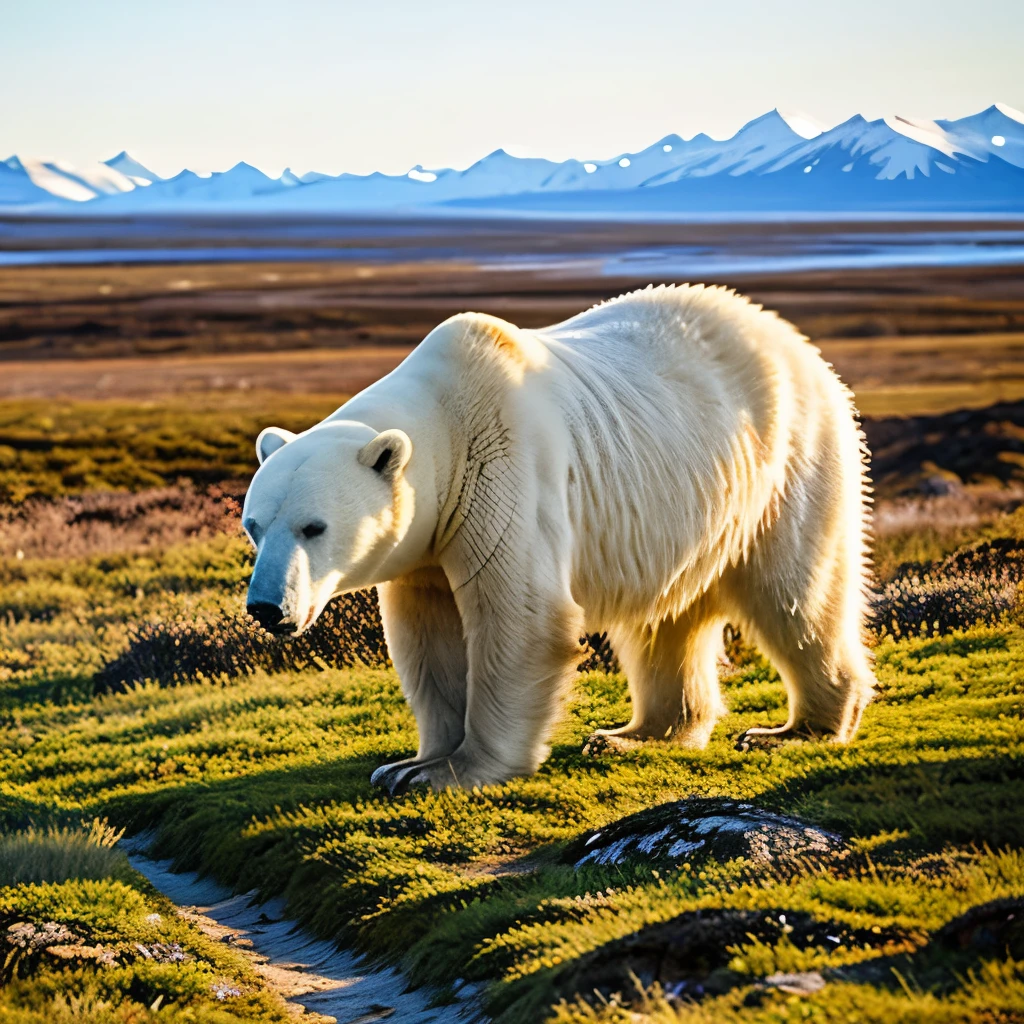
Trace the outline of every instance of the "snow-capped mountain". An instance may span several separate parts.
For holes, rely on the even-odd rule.
[[[811,141],[793,148],[779,156],[764,169],[770,173],[795,165],[812,170],[803,173],[813,173],[823,158],[833,163],[838,162],[840,172],[882,181],[890,181],[902,176],[912,180],[917,175],[928,176],[936,163],[944,159],[955,160],[956,147],[947,141],[940,131],[929,134],[928,129],[899,118],[868,121],[858,114],[849,120]]]
[[[762,170],[778,157],[804,142],[809,135],[798,132],[778,110],[774,110],[746,124],[729,140],[718,141],[700,133],[682,146],[674,167],[646,180],[643,184],[650,186],[668,183],[690,177],[698,178],[721,174],[736,176]],[[817,129],[811,137],[821,136]]]
[[[116,156],[104,162],[107,166],[127,177],[137,186],[144,186],[160,180],[160,176],[150,170],[134,158],[126,151],[122,151]]]
[[[1024,113],[1004,104],[996,103],[977,114],[968,116],[956,121],[936,121],[936,125],[951,136],[974,156],[982,160],[982,154],[991,155],[1019,167],[1024,167]]]
[[[7,209],[33,208],[53,200],[55,194],[34,181],[18,157],[13,156],[0,163],[0,210]]]
[[[51,161],[13,156],[0,164],[0,208],[12,205],[34,205],[55,199],[82,203],[102,197],[131,192],[138,188],[147,186],[158,177],[124,151],[110,160],[100,163],[73,165],[64,161]]]
[[[280,179],[273,179],[250,164],[240,162],[228,170],[203,176],[187,169],[168,179],[153,178],[147,187],[104,200],[104,208],[114,210],[162,211],[215,204],[232,204],[269,195],[291,186]]]
[[[103,195],[110,195],[131,191],[137,186],[118,170],[104,163],[75,166],[63,161],[49,161],[13,156],[4,163],[9,169],[20,175],[52,197],[79,202],[89,201]]]
[[[927,120],[896,116],[870,121],[858,115],[826,131],[805,115],[771,111],[745,125],[730,139],[668,135],[642,150],[605,159],[553,161],[494,151],[464,170],[415,166],[406,175],[294,173],[290,169],[274,179],[246,163],[206,176],[188,170],[164,180],[125,151],[103,163],[84,166],[14,157],[0,164],[0,209],[129,214],[215,211],[288,213],[473,212],[614,215],[744,211],[802,212],[900,210],[1024,212],[1024,114],[1000,103],[958,120]]]
[[[930,121],[900,117],[891,117],[869,122],[858,115],[806,144],[785,154],[766,169],[773,171],[793,163],[814,164],[823,154],[834,152],[849,155],[842,167],[843,172],[863,173],[879,180],[894,180],[901,177],[929,176],[937,170],[954,175],[958,166],[969,167],[972,161],[986,163],[991,157],[1024,168],[1024,114],[1014,121],[1012,108],[993,106],[978,114],[955,121]]]

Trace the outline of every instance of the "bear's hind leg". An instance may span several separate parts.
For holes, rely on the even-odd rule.
[[[614,729],[597,730],[588,742],[592,750],[607,747],[626,749],[637,740],[670,738],[685,745],[701,748],[706,745],[717,720],[726,710],[721,700],[716,663],[722,647],[723,619],[713,610],[705,597],[676,619],[665,619],[653,630],[649,627],[620,627],[609,632],[612,645],[627,675],[634,717],[627,725]]]
[[[372,774],[371,782],[397,794],[424,763],[449,754],[462,743],[465,727],[467,677],[467,658],[462,623],[451,589],[443,572],[438,569],[422,571],[377,587],[384,629],[390,655],[399,675],[403,691],[416,719],[419,733],[419,748],[416,757],[381,766]]]
[[[683,650],[684,697],[682,713],[672,739],[681,745],[702,749],[707,745],[717,720],[729,711],[721,697],[718,668],[723,652],[725,619],[719,613],[705,616],[687,635]]]
[[[848,742],[857,730],[864,707],[871,699],[874,677],[860,633],[859,594],[840,591],[814,617],[808,617],[795,597],[789,607],[749,580],[737,589],[737,619],[751,632],[756,643],[777,670],[787,688],[789,711],[787,720],[782,726],[749,728],[737,742],[743,750],[754,737],[779,737],[802,733],[812,736],[831,735],[836,742]]]
[[[864,709],[871,698],[873,679],[867,659],[827,650],[814,643],[805,644],[802,652],[806,657],[789,659],[774,645],[759,636],[758,644],[764,649],[786,683],[789,700],[789,714],[785,724],[775,727],[751,727],[736,740],[739,749],[746,749],[751,739],[758,737],[783,737],[802,733],[808,737],[831,736],[834,742],[845,743],[856,733]]]

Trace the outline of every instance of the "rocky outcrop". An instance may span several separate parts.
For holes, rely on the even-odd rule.
[[[710,858],[720,861],[743,857],[757,864],[769,864],[794,858],[827,857],[843,851],[847,845],[839,835],[795,818],[762,810],[751,804],[719,799],[701,798],[667,803],[632,815],[603,828],[585,834],[568,848],[564,858],[578,867],[588,864],[613,865],[629,860],[646,862],[659,867],[670,867],[689,860]]]

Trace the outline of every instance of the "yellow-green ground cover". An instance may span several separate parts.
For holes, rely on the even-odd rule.
[[[631,754],[582,754],[590,730],[629,717],[624,678],[617,674],[581,673],[547,762],[535,776],[479,791],[381,797],[367,781],[375,765],[415,749],[415,727],[391,668],[313,668],[130,687],[127,692],[93,694],[93,676],[125,651],[135,624],[166,621],[215,623],[239,611],[251,560],[244,540],[229,533],[160,547],[49,558],[12,553],[0,559],[0,933],[14,925],[64,925],[82,946],[114,950],[116,963],[30,955],[7,939],[0,1021],[272,1021],[284,1012],[246,963],[206,940],[125,864],[101,827],[82,834],[79,823],[106,817],[112,829],[155,829],[158,852],[240,889],[287,897],[290,911],[316,932],[403,966],[412,982],[436,985],[442,1000],[463,981],[480,982],[487,1011],[505,1022],[622,1022],[641,1012],[661,1021],[972,1021],[984,1024],[1024,1020],[1024,938],[1018,930],[987,946],[943,944],[941,929],[975,906],[1024,896],[1024,635],[1018,607],[998,621],[936,635],[879,639],[875,648],[879,688],[856,741],[846,748],[806,739],[740,753],[733,743],[744,727],[785,717],[783,685],[756,654],[738,651],[723,684],[731,710],[704,752],[651,743]],[[741,798],[836,829],[851,841],[852,851],[828,861],[772,867],[699,861],[657,871],[642,862],[574,869],[564,850],[580,833],[655,804],[693,796]],[[625,936],[695,911],[717,908],[810,916],[858,939],[821,947],[752,938],[727,950],[728,990],[688,1005],[655,990],[625,1006],[597,999],[583,984],[590,961]],[[962,522],[935,532],[922,547],[897,536],[882,555],[910,549],[922,560],[980,540],[1020,539],[1024,520],[1021,513],[992,517],[967,537]],[[829,984],[804,998],[760,989],[760,979],[777,971],[821,970]],[[179,945],[187,959],[156,964],[131,952],[135,945]]]
[[[732,747],[736,734],[750,724],[784,716],[782,684],[757,658],[726,680],[732,712],[702,753],[654,744],[632,755],[584,756],[580,748],[592,727],[628,717],[623,678],[615,675],[582,675],[548,762],[536,776],[480,792],[381,798],[367,783],[372,767],[415,747],[414,725],[391,669],[309,670],[163,688],[147,684],[124,694],[91,697],[88,680],[117,646],[120,619],[194,606],[212,615],[238,597],[247,562],[239,541],[224,537],[110,565],[65,562],[57,582],[54,565],[15,563],[16,571],[40,585],[59,582],[65,607],[7,622],[0,632],[6,658],[29,646],[38,654],[25,668],[7,668],[0,768],[2,811],[7,829],[105,816],[122,827],[158,829],[159,851],[241,888],[288,894],[292,911],[319,932],[404,964],[415,981],[485,980],[491,1010],[509,1020],[541,1021],[558,998],[576,996],[562,984],[574,959],[616,938],[700,906],[799,910],[859,928],[899,929],[896,946],[808,953],[766,948],[734,957],[751,982],[779,967],[835,965],[927,949],[928,935],[968,908],[999,897],[1024,895],[1024,770],[1024,630],[1010,622],[933,638],[880,642],[876,652],[880,687],[856,742],[845,749],[807,740],[742,754]],[[561,847],[585,829],[666,800],[698,795],[740,797],[836,828],[859,842],[860,854],[826,869],[759,875],[737,863],[656,874],[643,864],[576,870],[560,861]],[[886,983],[835,983],[799,1006],[829,1005],[836,992],[866,1020],[912,1019],[939,998],[968,1012],[981,997],[1024,1009],[1018,965],[1000,951],[959,974],[929,965],[919,981],[911,958]],[[748,1008],[731,993],[718,999],[741,1019],[770,1019],[789,1005]],[[587,1019],[589,1008],[561,1008],[561,1019]],[[17,1002],[28,981],[3,996]],[[104,971],[81,967],[97,985]],[[182,995],[171,985],[166,1002]]]

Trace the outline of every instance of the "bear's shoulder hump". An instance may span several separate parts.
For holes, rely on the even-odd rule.
[[[449,336],[450,341],[464,350],[479,353],[491,350],[517,363],[528,364],[535,360],[535,354],[532,350],[535,344],[528,334],[513,324],[489,314],[468,312],[457,314],[441,325]]]

